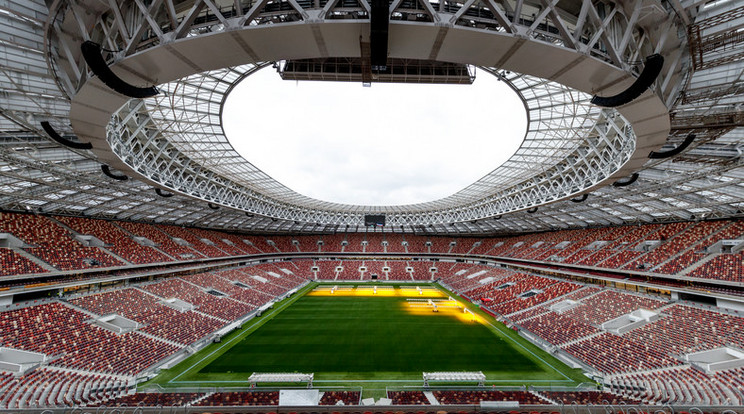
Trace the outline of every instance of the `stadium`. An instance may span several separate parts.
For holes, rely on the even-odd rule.
[[[744,1],[734,0],[6,0],[0,1],[0,315],[0,412],[200,412],[385,413],[744,412]],[[229,96],[266,69],[282,82],[309,82],[327,89],[340,82],[375,89],[386,84],[465,88],[484,77],[500,83],[523,106],[526,126],[513,153],[459,190],[419,202],[349,203],[308,196],[239,152],[223,121]],[[444,100],[438,108],[461,125],[473,121],[476,102],[459,104]],[[387,121],[371,116],[370,105],[349,104],[356,129],[371,129]],[[254,145],[284,135],[295,118],[289,109]],[[337,157],[315,163],[328,169],[346,155],[320,143],[316,151]],[[424,120],[412,119],[393,139],[406,142]],[[340,122],[329,117],[312,123],[322,130]],[[293,148],[276,144],[271,151],[281,158]],[[481,134],[498,139],[503,124]],[[452,148],[461,140],[455,132],[446,138]],[[460,145],[474,157],[482,148]]]

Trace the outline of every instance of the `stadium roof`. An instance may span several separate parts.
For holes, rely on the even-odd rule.
[[[363,231],[363,213],[385,213],[389,224],[378,231],[460,234],[519,232],[629,223],[740,216],[744,207],[744,171],[742,167],[744,66],[743,52],[744,7],[735,1],[642,1],[626,2],[471,0],[464,2],[393,1],[391,6],[391,55],[455,61],[477,65],[502,77],[522,95],[531,123],[524,144],[511,160],[469,187],[445,199],[409,206],[368,207],[327,203],[302,196],[272,179],[235,154],[222,134],[219,117],[223,96],[233,84],[256,68],[280,59],[359,54],[360,44],[349,35],[369,20],[369,4],[364,0],[335,2],[261,1],[160,1],[148,2],[53,1],[51,12],[42,1],[8,1],[0,10],[1,79],[4,90],[0,97],[0,208],[270,232]],[[113,92],[90,74],[79,49],[82,39],[100,42],[115,73],[135,85],[158,84],[162,93],[154,98],[131,100]],[[655,51],[665,57],[664,69],[649,93],[616,111],[589,104],[592,93],[609,96],[626,88],[643,69],[642,59]],[[70,148],[53,141],[40,125],[44,120],[68,140],[93,143],[93,150]],[[692,133],[696,139],[681,154],[668,158],[648,159],[649,152],[663,153],[679,146]],[[124,174],[131,178],[123,182],[102,173],[101,164],[111,165],[113,176]]]

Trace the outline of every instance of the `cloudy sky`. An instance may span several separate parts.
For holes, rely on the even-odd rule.
[[[282,81],[274,69],[269,67],[249,77],[236,87],[227,99],[223,114],[223,123],[227,137],[240,154],[263,171],[295,191],[320,200],[361,205],[396,205],[430,201],[451,195],[487,174],[515,152],[524,137],[526,122],[524,107],[514,92],[490,74],[478,70],[474,85],[430,85],[373,83],[371,87],[364,87],[359,83]]]

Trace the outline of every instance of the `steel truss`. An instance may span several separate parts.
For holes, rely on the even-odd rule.
[[[442,200],[404,207],[393,206],[380,208],[327,203],[301,196],[271,179],[248,163],[242,163],[221,132],[219,115],[225,92],[236,82],[233,69],[220,69],[192,75],[161,86],[167,97],[155,102],[161,123],[155,122],[139,102],[130,101],[117,112],[107,130],[107,139],[115,154],[130,168],[152,182],[182,194],[243,211],[277,219],[337,225],[360,225],[366,212],[385,212],[391,225],[420,225],[473,221],[548,204],[594,188],[617,173],[631,158],[637,147],[630,123],[614,110],[600,111],[587,104],[588,96],[554,82],[521,75],[508,79],[526,102],[530,118],[527,140],[511,161],[464,190]],[[315,25],[339,18],[368,19],[368,8],[362,0],[355,10],[337,2],[260,1],[253,3],[199,1],[179,12],[175,4],[167,0],[156,1],[146,6],[138,1],[108,4],[96,13],[80,14],[81,3],[75,1],[59,2],[47,26],[49,61],[61,87],[73,97],[90,79],[83,59],[75,51],[76,39],[95,40],[111,50],[108,57],[114,64],[147,49],[167,47],[175,41],[254,26],[305,23]],[[632,64],[653,51],[665,50],[669,33],[658,31],[659,27],[643,27],[639,21],[659,14],[642,8],[639,1],[630,11],[614,3],[596,4],[586,1],[579,4],[576,17],[556,8],[556,2],[533,3],[522,0],[498,3],[490,0],[485,3],[470,1],[465,4],[393,1],[390,8],[392,18],[434,24],[443,40],[449,27],[462,26],[547,43],[597,58],[629,74],[641,68]],[[679,84],[680,50],[671,49],[668,53],[677,57],[665,70],[655,93],[662,99]],[[429,58],[435,60],[442,49],[436,41]],[[257,57],[243,41],[243,48],[249,56]],[[323,56],[324,40],[315,38]],[[253,71],[258,63],[236,71]],[[214,163],[214,158],[228,159],[228,163]],[[662,28],[674,28],[669,20]]]
[[[307,2],[200,2],[197,7],[188,2],[155,1],[151,2],[53,2],[50,11],[42,0],[0,0],[0,76],[3,92],[0,96],[0,209],[153,221],[262,232],[324,232],[365,230],[360,226],[295,220],[278,220],[256,215],[249,216],[227,208],[209,210],[202,201],[181,196],[165,199],[155,195],[150,185],[134,178],[122,183],[107,178],[100,172],[100,159],[92,152],[66,149],[49,140],[38,125],[41,120],[51,121],[57,131],[70,138],[68,100],[88,75],[79,55],[79,42],[90,38],[117,52],[106,55],[112,63],[162,42],[219,32],[222,21],[236,21],[226,10],[233,6],[252,26],[328,20],[368,20],[367,2],[354,0]],[[654,89],[675,115],[668,147],[673,148],[691,131],[699,136],[688,150],[673,159],[648,161],[639,171],[639,179],[631,186],[620,188],[609,186],[593,190],[585,202],[557,201],[531,214],[524,211],[472,221],[387,226],[376,231],[399,231],[439,234],[493,234],[659,221],[738,217],[744,210],[744,167],[741,156],[744,134],[739,122],[726,125],[699,122],[722,118],[718,114],[735,114],[744,102],[744,64],[736,59],[692,72],[687,54],[666,53],[671,49],[687,52],[686,37],[690,25],[705,22],[704,36],[736,30],[729,3],[694,0],[673,0],[643,9],[640,2],[560,2],[561,10],[551,2],[480,1],[429,3],[397,1],[391,4],[392,20],[432,22],[437,15],[442,32],[458,26],[531,36],[568,47],[582,48],[595,57],[611,62],[616,52],[605,52],[606,45],[616,45],[624,65],[641,70],[631,65],[652,51],[660,51],[667,58],[668,66]],[[658,30],[626,31],[630,23],[640,26],[659,26]],[[551,19],[553,11],[570,36],[566,36]],[[161,24],[162,37],[151,27]],[[665,30],[679,24],[679,32]],[[149,10],[150,22],[141,10]],[[89,34],[81,28],[95,28]]]

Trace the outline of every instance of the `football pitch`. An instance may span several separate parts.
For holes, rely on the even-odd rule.
[[[481,371],[487,376],[486,384],[509,385],[571,386],[590,381],[577,370],[572,369],[522,338],[464,300],[448,301],[449,293],[433,288],[426,289],[426,295],[411,289],[385,286],[374,292],[370,286],[348,287],[330,295],[330,287],[311,284],[294,296],[274,305],[274,309],[249,321],[240,329],[223,338],[221,343],[212,344],[146,384],[157,384],[166,388],[189,387],[246,387],[248,377],[254,372],[286,372],[315,373],[314,386],[369,386],[422,385],[422,372],[455,371]]]

